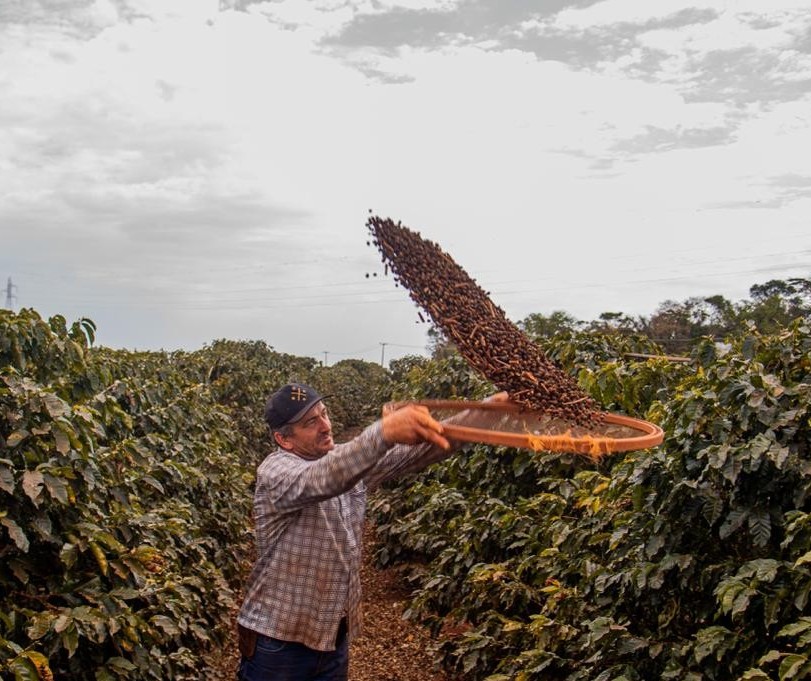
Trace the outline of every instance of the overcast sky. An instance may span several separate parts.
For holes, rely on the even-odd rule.
[[[283,0],[0,0],[0,276],[5,300],[11,276],[14,309],[31,306],[44,316],[89,317],[97,323],[100,345],[142,349],[196,349],[218,338],[264,340],[277,350],[333,362],[350,357],[379,361],[425,351],[426,328],[404,290],[383,274],[379,254],[367,244],[367,211],[400,221],[443,247],[514,320],[559,309],[587,321],[607,311],[649,316],[662,301],[720,294],[735,302],[747,298],[751,284],[811,274],[811,9],[809,0]]]

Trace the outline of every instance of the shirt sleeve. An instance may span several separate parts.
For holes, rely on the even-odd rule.
[[[368,490],[372,490],[389,480],[419,471],[434,463],[449,457],[459,451],[461,443],[450,441],[451,446],[450,450],[444,450],[437,446],[428,444],[412,445],[396,445],[390,448],[372,469],[362,478]]]
[[[435,445],[428,443],[416,445],[393,445],[377,463],[363,478],[365,484],[370,491],[389,480],[419,471],[434,463],[441,461],[457,453],[461,450],[463,443],[449,440],[451,446],[449,450],[445,450]],[[472,426],[483,426],[486,424],[477,422],[477,417],[473,412],[466,410],[444,420],[443,423]]]
[[[382,427],[379,421],[366,428],[358,437],[349,442],[337,445],[327,455],[315,460],[307,460],[282,450],[270,455],[260,466],[257,472],[257,490],[268,510],[279,513],[288,513],[341,494],[353,488],[386,453],[386,447],[382,435]]]

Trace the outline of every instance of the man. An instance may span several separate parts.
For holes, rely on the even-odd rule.
[[[335,445],[324,397],[307,385],[291,383],[274,393],[266,404],[265,417],[277,448],[258,467],[254,505],[257,554],[238,619],[242,657],[238,677],[242,681],[345,681],[348,676],[348,644],[361,629],[360,590],[361,543],[367,492],[386,480],[421,469],[452,454],[456,450],[443,435],[443,427],[425,408],[412,405],[388,412],[349,443]],[[506,399],[506,393],[499,393],[495,399]]]

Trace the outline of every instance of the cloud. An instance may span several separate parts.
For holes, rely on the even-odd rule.
[[[730,129],[722,127],[710,128],[680,128],[667,130],[650,126],[644,134],[618,142],[615,148],[619,151],[631,153],[658,153],[668,149],[712,146],[730,143],[733,139]]]
[[[89,314],[129,345],[183,335],[183,343],[198,344],[213,337],[264,337],[283,350],[339,353],[340,346],[322,347],[326,335],[347,350],[389,342],[418,345],[424,335],[407,295],[382,277],[374,251],[364,247],[366,209],[397,218],[434,239],[487,288],[508,299],[512,316],[563,306],[582,317],[632,302],[640,313],[690,288],[707,270],[674,261],[673,249],[653,248],[661,234],[675,234],[730,259],[755,256],[757,235],[807,232],[809,120],[808,20],[799,4],[696,2],[484,1],[430,3],[425,0],[204,1],[122,0],[32,2],[0,5],[0,221],[14,227],[0,259],[28,302],[36,296],[57,312]],[[530,282],[522,287],[497,286],[517,274]],[[370,343],[353,341],[352,330],[363,328]],[[716,266],[706,281],[721,281]]]

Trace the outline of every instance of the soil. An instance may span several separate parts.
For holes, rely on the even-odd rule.
[[[349,681],[459,681],[438,669],[429,649],[432,640],[428,631],[417,624],[401,619],[410,594],[402,572],[399,568],[378,569],[373,565],[373,558],[376,540],[373,526],[367,524],[364,541],[364,558],[361,574],[363,592],[364,634],[350,645],[350,668]],[[214,674],[208,677],[208,681],[234,680],[239,659],[235,633],[222,649],[210,656],[209,663],[214,667]]]

